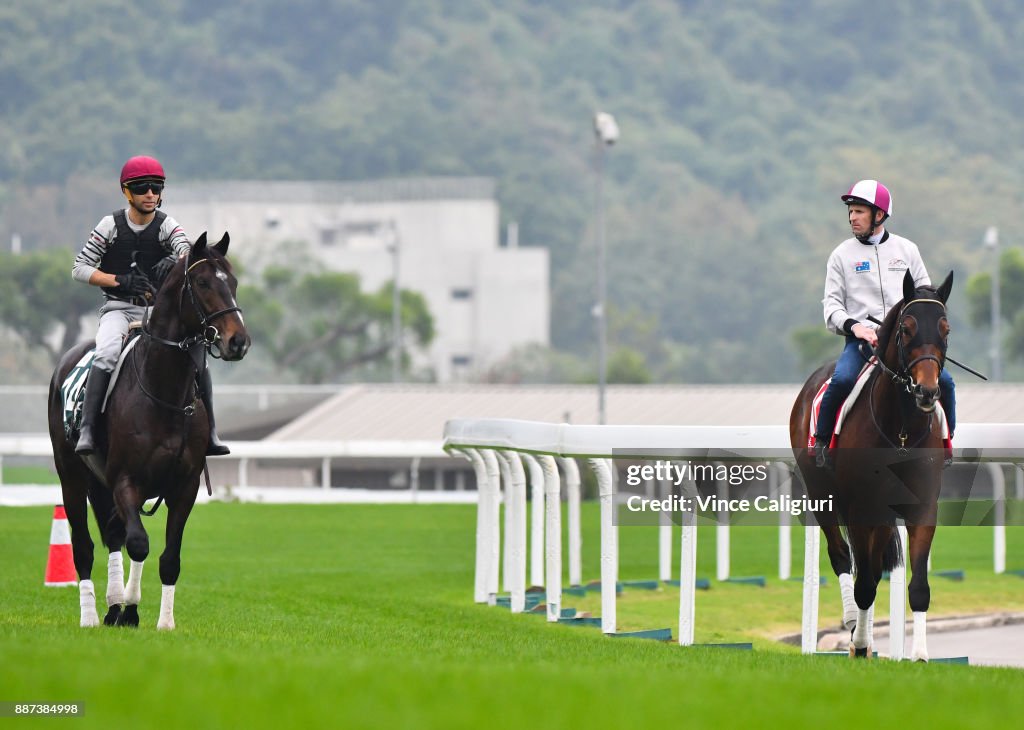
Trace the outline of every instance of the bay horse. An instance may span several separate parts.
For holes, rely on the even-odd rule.
[[[811,500],[834,497],[834,511],[814,513],[826,540],[830,561],[841,587],[844,626],[851,631],[851,656],[871,657],[873,609],[878,584],[884,574],[902,563],[903,550],[895,520],[902,517],[907,526],[912,577],[908,587],[913,619],[912,660],[927,661],[926,615],[930,602],[927,562],[937,522],[937,508],[943,465],[943,432],[935,411],[940,394],[938,379],[945,362],[949,327],[945,305],[952,288],[952,271],[939,287],[915,287],[909,271],[903,282],[904,299],[894,305],[879,328],[874,369],[844,420],[837,447],[832,451],[833,470],[817,467],[807,445],[813,399],[836,363],[823,365],[807,379],[791,411],[790,438],[796,461]]]
[[[89,533],[87,501],[91,503],[103,544],[109,549],[106,625],[138,626],[142,570],[149,551],[149,540],[139,514],[145,501],[159,497],[167,504],[166,545],[159,562],[162,593],[157,629],[174,629],[174,590],[180,571],[180,553],[185,525],[196,499],[210,430],[204,406],[196,391],[196,373],[206,366],[206,353],[230,361],[242,360],[251,343],[236,301],[237,282],[226,256],[230,239],[227,233],[216,245],[208,245],[204,232],[187,255],[176,262],[157,293],[132,350],[123,359],[119,375],[108,397],[105,412],[106,429],[99,427],[96,453],[83,457],[74,452],[75,443],[65,436],[61,385],[73,367],[95,344],[91,341],[77,344],[60,359],[50,383],[48,409],[49,433],[71,533],[74,564],[79,577],[81,627],[98,626],[92,571],[94,545]],[[121,547],[126,547],[131,563],[127,585],[123,581]]]

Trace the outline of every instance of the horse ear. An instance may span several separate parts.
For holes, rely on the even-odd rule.
[[[946,303],[951,292],[954,276],[954,272],[951,270],[944,281],[937,289],[937,295],[942,302]]]
[[[903,286],[904,303],[908,303],[914,299],[916,290],[913,276],[908,268],[905,274]]]
[[[207,233],[204,231],[199,237],[192,248],[193,255],[199,256],[204,255],[207,244]]]
[[[219,252],[222,256],[226,256],[230,242],[230,238],[228,232],[225,232],[221,239],[218,243],[213,246],[214,249]]]

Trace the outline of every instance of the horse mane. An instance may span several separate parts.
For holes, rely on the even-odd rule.
[[[883,358],[887,351],[896,323],[897,317],[902,310],[906,300],[902,299],[891,307],[878,331],[878,344],[876,350]],[[923,285],[915,288],[914,299],[929,299],[937,301],[941,301],[938,296],[936,287],[929,285]]]

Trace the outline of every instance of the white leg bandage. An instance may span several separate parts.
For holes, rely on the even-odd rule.
[[[911,660],[916,661],[928,662],[929,658],[927,649],[926,630],[926,618],[927,612],[913,612],[913,634]]]
[[[162,591],[160,613],[157,625],[157,630],[173,630],[175,626],[173,614],[173,610],[175,587],[174,585],[162,585]]]
[[[106,593],[106,601],[108,607],[124,603],[124,581],[122,555],[120,551],[109,553],[108,564],[108,581]]]
[[[858,610],[854,595],[854,580],[852,575],[848,573],[843,573],[838,576],[840,586],[843,609],[843,625],[848,630],[853,629],[857,622]]]
[[[141,600],[141,582],[144,563],[132,560],[130,563],[129,576],[125,590],[124,600],[127,605],[138,605]]]
[[[855,648],[860,649],[870,648],[873,640],[873,611],[874,605],[866,611],[858,609],[857,623],[853,633],[852,642]]]
[[[94,627],[99,625],[99,620],[96,609],[95,594],[93,581],[89,580],[83,580],[79,582],[80,596],[80,627]]]

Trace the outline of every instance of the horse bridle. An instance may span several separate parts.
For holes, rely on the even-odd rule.
[[[900,372],[914,385],[914,389],[921,387],[913,383],[910,372],[916,364],[930,360],[935,360],[940,373],[945,366],[946,349],[949,344],[944,340],[940,340],[938,347],[942,353],[942,357],[929,353],[915,357],[907,363],[906,358],[908,349],[912,350],[915,344],[926,344],[914,342],[922,338],[920,326],[910,342],[904,342],[904,337],[906,330],[903,326],[903,317],[908,316],[906,311],[911,305],[924,303],[937,304],[942,308],[942,315],[939,320],[945,318],[946,304],[938,299],[913,299],[905,304],[900,311],[898,328],[896,332],[896,355],[899,359]]]
[[[194,309],[200,320],[202,340],[206,347],[208,352],[212,357],[219,358],[211,347],[222,338],[219,331],[215,326],[208,324],[213,320],[223,315],[243,311],[237,305],[224,308],[211,313],[206,313],[196,298],[192,286],[192,280],[188,273],[194,268],[203,263],[209,263],[217,272],[221,272],[214,262],[207,258],[203,258],[196,262],[187,266],[185,274],[185,284],[184,288],[188,293]],[[179,314],[181,303],[179,300]]]
[[[925,343],[918,342],[922,337],[920,326],[910,342],[905,341],[906,330],[903,322],[909,308],[915,304],[929,303],[937,305],[943,310],[943,315],[940,319],[945,318],[945,304],[939,299],[914,299],[902,306],[896,321],[896,340],[897,358],[899,370],[894,372],[884,364],[881,353],[875,352],[877,362],[882,369],[887,372],[895,383],[900,386],[909,394],[913,394],[921,388],[913,379],[912,370],[914,366],[922,362],[935,361],[941,371],[943,367],[948,344],[944,339],[937,345],[941,351],[942,357],[929,353],[916,357],[908,362],[908,350]]]
[[[941,373],[943,367],[948,344],[944,339],[938,344],[942,357],[930,353],[916,357],[908,362],[908,351],[921,344],[916,341],[922,337],[920,326],[909,343],[904,338],[906,331],[903,321],[910,306],[922,303],[937,304],[944,311],[941,319],[945,318],[945,304],[939,299],[914,299],[902,306],[896,320],[896,343],[898,371],[894,371],[885,364],[882,354],[872,347],[875,364],[889,375],[894,384],[901,388],[907,396],[913,396],[920,391],[921,386],[915,382],[912,373],[912,368],[919,363],[931,360],[936,362]],[[878,380],[877,376],[872,384],[869,406],[872,419],[877,431],[895,448],[902,453],[907,453],[906,443],[908,436],[906,426],[908,419],[905,397],[899,398],[902,416],[902,422],[899,435],[900,445],[898,446],[890,440],[879,424],[874,409],[874,390]],[[931,431],[931,414],[929,413],[928,424],[917,444],[913,444],[911,448],[919,444]]]
[[[242,311],[241,307],[236,305],[224,308],[211,313],[205,311],[195,296],[192,285],[192,277],[188,275],[192,270],[201,264],[208,263],[219,272],[220,270],[213,261],[208,258],[204,258],[192,263],[186,261],[185,282],[179,300],[179,318],[186,290],[194,310],[200,321],[200,332],[178,341],[161,338],[151,333],[148,329],[148,307],[144,313],[142,332],[147,338],[168,346],[177,348],[183,351],[189,351],[199,344],[204,345],[208,354],[215,358],[219,358],[213,347],[221,338],[220,332],[217,327],[210,324],[211,321],[223,315]]]
[[[186,260],[185,283],[179,298],[179,320],[184,299],[184,291],[188,291],[191,303],[200,320],[200,332],[178,341],[162,338],[149,331],[148,324],[149,307],[144,310],[141,332],[147,339],[188,353],[199,373],[204,372],[206,365],[205,354],[218,358],[212,346],[221,339],[219,329],[209,323],[220,316],[242,310],[237,305],[221,309],[211,313],[205,312],[192,289],[192,279],[188,274],[196,267],[203,263],[210,263],[219,273],[220,269],[208,257],[192,263]],[[141,391],[157,404],[188,417],[195,413],[195,400],[183,407],[159,399],[146,389],[138,372],[138,365],[133,355],[132,362]]]

